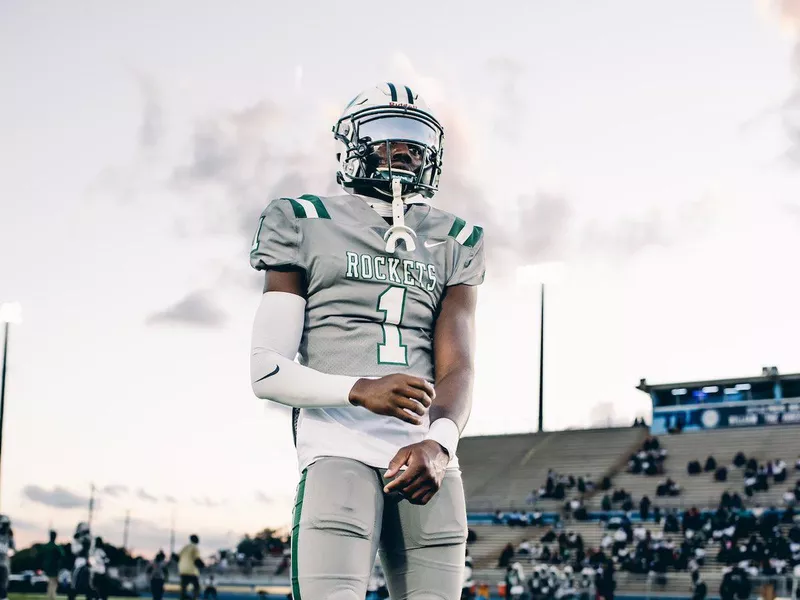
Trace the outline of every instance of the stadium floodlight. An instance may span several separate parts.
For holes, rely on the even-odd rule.
[[[22,322],[21,314],[22,314],[20,302],[7,302],[5,303],[0,303],[0,322],[5,323],[18,324]]]

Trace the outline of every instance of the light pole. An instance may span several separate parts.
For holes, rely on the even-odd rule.
[[[544,402],[544,337],[545,315],[545,283],[541,282],[541,304],[540,327],[539,372],[539,394],[538,417],[538,432],[543,432]]]
[[[564,263],[556,261],[518,267],[517,272],[517,281],[528,289],[533,283],[539,287],[540,305],[540,313],[539,324],[540,328],[539,345],[539,366],[537,432],[544,432],[544,379],[545,359],[544,355],[545,347],[545,286],[563,280],[566,271]]]
[[[3,325],[3,343],[2,366],[0,370],[0,473],[2,468],[3,419],[6,402],[6,395],[5,391],[6,383],[9,331],[11,324],[16,324],[21,322],[21,306],[17,302],[0,304],[0,321]]]

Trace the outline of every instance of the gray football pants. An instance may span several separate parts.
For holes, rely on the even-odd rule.
[[[447,471],[441,489],[426,506],[420,506],[383,492],[384,472],[354,460],[332,457],[318,460],[305,470],[299,482],[294,510],[292,537],[292,595],[294,600],[363,600],[378,549],[392,600],[460,600],[462,588],[467,529],[465,501],[460,471]]]

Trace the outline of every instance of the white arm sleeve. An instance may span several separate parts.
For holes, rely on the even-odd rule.
[[[253,393],[258,397],[296,408],[316,408],[353,406],[349,401],[349,394],[358,377],[325,374],[294,362],[299,347],[304,325],[306,300],[297,295],[283,292],[268,292],[263,295],[254,320],[252,336],[250,368]]]

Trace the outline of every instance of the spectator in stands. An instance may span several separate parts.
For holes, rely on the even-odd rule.
[[[692,600],[705,600],[707,596],[708,590],[707,585],[701,577],[699,571],[694,571],[691,576],[692,582]]]
[[[667,479],[659,483],[656,490],[656,495],[659,497],[663,497],[668,496],[672,497],[680,495],[681,489],[679,485],[675,481],[668,477]]]
[[[614,579],[614,567],[613,562],[600,552],[597,561],[595,584],[598,599],[603,600],[613,600],[616,587],[616,583]]]
[[[625,497],[625,498],[622,502],[621,506],[621,510],[627,513],[628,512],[632,511],[634,506],[632,498],[630,494]]]
[[[755,474],[751,474],[745,473],[744,484],[744,491],[745,495],[749,498],[753,496],[756,488],[757,483],[757,479]]]
[[[709,455],[705,463],[704,470],[706,472],[714,472],[717,468],[717,462],[715,458],[711,455]]]
[[[676,511],[674,509],[665,516],[663,531],[666,535],[666,533],[680,533],[680,526]]]
[[[509,541],[506,545],[500,555],[498,562],[498,567],[505,568],[510,567],[510,562],[514,555],[514,549],[513,545]]]
[[[773,479],[776,484],[785,482],[787,477],[787,466],[784,460],[778,459],[773,465]]]
[[[697,475],[701,473],[702,469],[699,461],[695,460],[691,460],[687,465],[687,473],[690,475]]]
[[[748,573],[741,566],[737,566],[725,572],[719,590],[721,600],[747,600],[750,596],[752,589],[752,585]]]
[[[601,508],[602,510],[607,512],[612,510],[612,504],[610,496],[607,494],[605,494],[602,499],[601,504]]]
[[[800,471],[800,459],[799,457],[796,461],[795,465],[795,469],[799,471]]]
[[[735,456],[733,460],[733,465],[738,468],[744,467],[747,461],[746,457],[743,452],[739,451]]]
[[[653,515],[654,521],[656,524],[660,524],[662,519],[662,512],[660,507],[656,505],[653,510]]]
[[[648,496],[644,495],[640,501],[639,506],[639,511],[641,520],[644,521],[648,520],[650,513],[651,502]]]
[[[726,467],[722,466],[717,468],[714,474],[714,479],[719,482],[725,482],[727,479],[728,471]]]
[[[693,507],[684,513],[682,521],[682,526],[684,534],[688,532],[695,532],[700,531],[703,525],[703,521],[699,511],[696,507]]]
[[[769,478],[769,471],[765,465],[760,465],[756,477],[756,482],[755,491],[763,492],[767,492],[769,489],[768,476]]]

